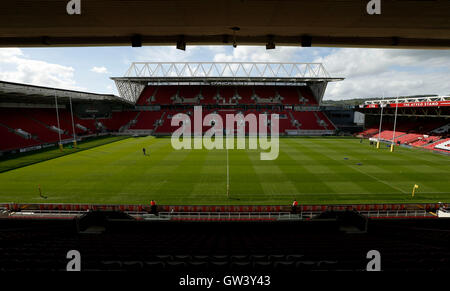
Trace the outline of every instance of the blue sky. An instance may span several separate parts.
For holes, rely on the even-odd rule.
[[[186,51],[177,50],[173,47],[144,47],[140,48],[122,47],[87,47],[65,48],[0,48],[0,80],[70,89],[74,89],[100,93],[110,93],[117,94],[114,83],[108,77],[115,76],[123,76],[132,61],[256,61],[269,62],[273,61],[292,62],[322,62],[332,76],[345,77],[345,81],[330,84],[324,99],[334,99],[365,98],[384,95],[388,96],[426,94],[450,95],[450,50],[419,50],[335,48],[316,48],[278,47],[274,50],[266,50],[265,47],[240,46],[236,49],[230,46],[188,46]]]

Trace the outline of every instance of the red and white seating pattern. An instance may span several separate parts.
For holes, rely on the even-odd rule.
[[[34,139],[30,138],[26,138],[20,135],[15,133],[14,130],[11,130],[6,127],[2,125],[0,125],[0,150],[10,150],[19,148],[23,148],[33,146],[40,144],[40,142]]]
[[[404,123],[399,123],[395,132],[394,143],[405,144],[416,147],[419,147],[432,150],[449,151],[446,141],[449,140],[440,134],[448,131],[447,124],[443,124],[443,122],[431,122],[427,123],[415,122],[408,122]],[[381,140],[391,141],[394,135],[393,128],[393,124],[384,124],[380,134],[378,134],[379,128],[370,128],[358,134],[365,138],[376,138],[380,137]]]
[[[105,131],[117,131],[121,130],[140,131],[152,130],[156,133],[172,133],[177,127],[171,126],[171,117],[179,112],[192,113],[192,108],[187,110],[185,106],[204,105],[203,114],[218,113],[224,120],[227,114],[268,114],[269,121],[271,112],[279,114],[279,128],[281,135],[289,130],[312,130],[323,131],[336,129],[322,111],[306,111],[255,109],[246,109],[246,105],[281,105],[307,105],[319,105],[308,87],[274,86],[185,86],[165,85],[157,86],[153,85],[145,87],[133,110],[125,111],[113,111],[109,117],[95,117],[81,118],[76,115],[72,116],[70,111],[62,108],[58,109],[59,119],[59,125],[56,116],[56,110],[51,108],[0,108],[0,132],[1,136],[0,151],[8,150],[48,143],[55,143],[59,141],[59,135],[64,140],[72,139],[74,135],[87,135]],[[214,105],[243,105],[242,108],[225,109],[221,108],[210,108]],[[160,110],[152,112],[142,106],[162,106]],[[207,131],[211,126],[203,126],[203,132]]]
[[[448,152],[450,152],[450,138],[449,138],[442,140],[434,144],[434,150],[440,150]]]
[[[113,112],[111,118],[87,119],[82,119],[75,115],[73,116],[74,122],[74,127],[72,124],[72,116],[69,110],[63,109],[58,109],[59,119],[59,128],[55,109],[41,108],[32,109],[26,108],[0,108],[0,151],[10,150],[38,145],[48,143],[55,143],[59,141],[59,136],[58,131],[60,131],[62,140],[72,139],[74,128],[76,136],[92,134],[98,132],[97,123],[103,124],[103,129],[111,131],[117,131],[122,126],[126,124],[136,116],[137,112],[130,111],[118,112]],[[23,134],[18,133],[20,130]]]
[[[138,117],[137,118],[136,123],[130,126],[129,129],[154,129],[156,121],[160,119],[162,114],[160,111],[141,111]],[[136,112],[133,113],[136,115]]]
[[[289,86],[277,88],[273,86],[223,86],[219,87],[207,86],[177,86],[170,85],[166,86],[146,86],[136,104],[139,105],[160,105],[183,104],[189,105],[196,104],[272,104],[299,105],[318,105],[318,104],[309,88],[305,87],[289,87]]]
[[[251,113],[255,114],[258,118],[258,114],[266,114],[268,115],[267,119],[270,120],[270,115],[275,113],[279,115],[279,132],[284,134],[286,130],[295,130],[299,129],[306,130],[335,130],[335,128],[326,116],[320,112],[305,111],[305,112],[284,111],[264,110],[266,111],[249,110],[245,111],[233,109],[229,109],[207,110],[203,109],[202,112],[203,116],[210,113],[215,113],[221,116],[223,123],[226,119],[228,113],[234,115],[240,113],[245,116]],[[171,118],[178,113],[184,113],[190,115],[192,120],[193,110],[171,110],[165,111],[165,115],[161,120],[160,124],[156,128],[155,132],[160,134],[165,133],[171,133],[179,127],[177,126],[171,126]],[[326,125],[321,125],[316,118],[315,113],[321,117],[325,124]],[[203,132],[207,131],[211,126],[203,126]],[[299,128],[295,124],[295,120],[298,120]],[[290,112],[294,117],[294,119],[290,119]],[[246,125],[246,133],[248,133],[248,125]],[[191,125],[191,129],[193,132],[193,125]],[[147,129],[151,129],[149,126]]]

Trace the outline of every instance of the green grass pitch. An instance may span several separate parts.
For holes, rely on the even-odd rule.
[[[361,145],[359,139],[330,137],[312,138],[280,138],[280,151],[278,159],[271,161],[261,161],[259,150],[229,150],[229,164],[230,198],[226,195],[227,165],[226,150],[173,150],[169,138],[142,137],[122,139],[114,142],[14,169],[0,173],[0,202],[43,203],[147,204],[152,198],[160,204],[239,204],[243,205],[290,204],[294,198],[302,204],[393,203],[428,202],[450,202],[450,157],[413,149],[397,148],[393,154],[384,145],[378,150],[365,141]],[[0,161],[0,169],[14,167],[14,163],[23,163],[23,158]],[[414,184],[420,185],[414,197],[410,197]],[[38,184],[47,198],[39,197]],[[151,153],[145,157],[142,151],[144,147]],[[44,152],[35,155],[45,156]],[[31,154],[27,159],[34,159]]]

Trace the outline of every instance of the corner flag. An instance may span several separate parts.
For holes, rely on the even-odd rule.
[[[41,186],[39,184],[38,186],[39,194],[41,198],[47,199],[47,197],[42,194]]]
[[[419,188],[419,185],[415,184],[413,188],[412,195],[413,198],[415,194],[415,190]]]

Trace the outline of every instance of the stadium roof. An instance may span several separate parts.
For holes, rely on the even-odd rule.
[[[288,85],[312,83],[323,87],[317,95],[318,99],[322,98],[327,82],[340,81],[345,79],[338,77],[331,77],[324,67],[321,63],[296,63],[266,62],[135,62],[131,64],[124,77],[112,77],[116,84],[120,96],[132,102],[136,102],[145,86],[149,84],[201,84],[206,85],[211,84],[232,85],[253,84]]]
[[[237,45],[248,44],[264,45],[270,42],[280,45],[354,47],[431,48],[450,48],[450,0],[414,0],[382,1],[380,14],[370,15],[367,10],[368,0],[323,0],[319,1],[307,0],[216,0],[212,1],[194,0],[162,0],[140,1],[96,0],[81,1],[80,14],[68,15],[66,5],[74,1],[25,0],[9,0],[1,2],[0,19],[0,46],[20,47],[31,46],[81,46],[94,45],[98,46],[113,45],[175,45],[175,43],[229,45],[236,41]]]
[[[58,98],[58,102],[64,103],[65,102],[69,102],[69,98],[75,101],[77,100],[82,101],[107,101],[124,103],[130,104],[130,102],[124,99],[114,95],[98,94],[86,92],[53,88],[31,85],[0,81],[0,100],[3,102],[26,102],[30,103],[47,102],[50,100],[54,101],[55,93]]]
[[[450,101],[450,96],[411,96],[409,97],[405,97],[393,98],[374,100],[368,100],[364,102],[365,105],[378,104],[376,105],[383,104],[395,104],[406,103],[427,102],[428,102]]]
[[[391,98],[376,100],[368,100],[364,102],[364,104],[359,105],[359,108],[364,109],[368,109],[370,110],[384,108],[398,108],[407,110],[411,109],[426,108],[432,108],[437,110],[441,109],[445,109],[445,111],[442,110],[438,113],[434,113],[435,116],[440,117],[448,117],[448,108],[450,108],[450,96],[412,96],[408,97]],[[425,115],[433,115],[426,111]]]

